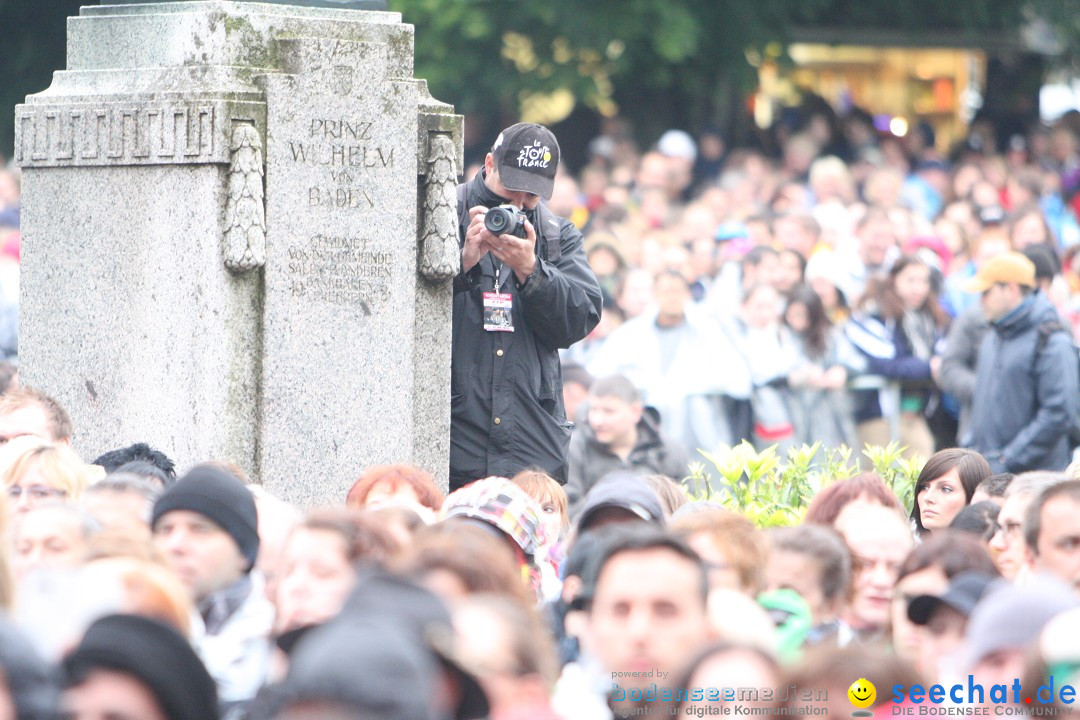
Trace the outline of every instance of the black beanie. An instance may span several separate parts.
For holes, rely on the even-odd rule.
[[[169,720],[216,720],[218,716],[216,688],[214,681],[187,640],[172,628],[156,620],[136,615],[110,615],[99,619],[89,627],[78,646],[63,659],[64,683],[69,688],[82,683],[91,671],[101,669],[120,672],[136,677],[151,691]]]
[[[248,563],[248,571],[254,566],[259,548],[259,538],[257,528],[257,509],[252,494],[235,476],[217,465],[203,464],[193,468],[159,497],[154,506],[150,527],[155,527],[159,519],[166,513],[176,510],[186,510],[204,515],[218,525],[233,538]]]

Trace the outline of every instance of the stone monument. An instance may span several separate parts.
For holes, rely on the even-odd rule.
[[[339,502],[363,468],[378,463],[413,462],[446,481],[448,456],[451,281],[459,266],[455,185],[462,162],[461,118],[428,94],[425,82],[413,78],[413,29],[397,13],[211,0],[83,8],[68,24],[68,67],[17,109],[16,161],[23,169],[23,229],[20,358],[24,380],[55,396],[73,415],[76,448],[85,459],[141,439],[169,453],[182,468],[207,459],[232,460],[274,493],[303,506]]]

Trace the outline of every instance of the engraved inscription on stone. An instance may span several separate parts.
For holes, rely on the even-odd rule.
[[[132,105],[124,104],[57,106],[23,105],[16,110],[17,139],[15,153],[16,162],[23,167],[171,164],[228,162],[228,142],[218,134],[225,132],[227,123],[220,123],[224,111],[211,103],[176,105]]]
[[[311,118],[304,140],[289,140],[287,158],[295,163],[325,169],[321,183],[307,187],[306,202],[309,207],[369,210],[376,209],[374,188],[377,182],[376,174],[393,172],[395,164],[395,148],[380,145],[373,135],[373,123],[355,118]]]
[[[289,249],[289,268],[290,289],[292,297],[338,305],[357,306],[367,315],[371,315],[373,310],[387,301],[393,266],[391,254],[372,249],[368,240],[361,238],[316,234],[306,243],[297,244]]]

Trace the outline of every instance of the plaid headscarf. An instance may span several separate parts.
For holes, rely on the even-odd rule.
[[[536,553],[544,543],[544,533],[541,521],[541,510],[533,498],[507,478],[492,476],[474,482],[450,494],[444,502],[442,510],[444,519],[457,516],[479,519],[493,525],[514,540],[532,563],[536,561]]]

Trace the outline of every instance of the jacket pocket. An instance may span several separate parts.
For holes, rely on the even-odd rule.
[[[517,394],[517,401],[520,408],[520,429],[515,439],[516,453],[526,464],[533,464],[543,469],[561,483],[566,483],[566,466],[573,423],[554,416],[546,410],[544,406],[526,393],[519,390]]]
[[[538,348],[540,364],[540,384],[539,401],[542,408],[553,418],[561,422],[566,421],[562,395],[561,368],[558,353]],[[574,427],[571,422],[570,428]]]

